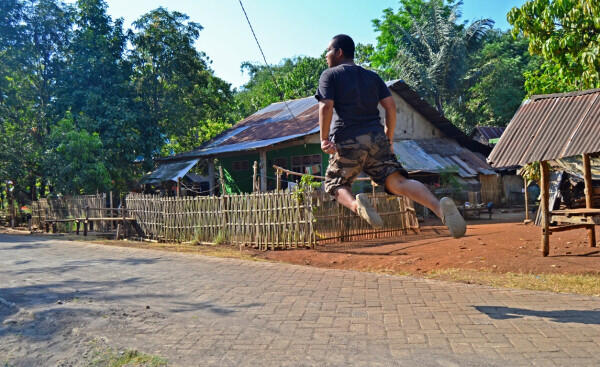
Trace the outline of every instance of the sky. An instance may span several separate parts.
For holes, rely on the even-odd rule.
[[[369,43],[376,44],[376,33],[373,29],[372,20],[381,17],[385,8],[398,9],[399,0],[242,0],[243,4],[269,64],[277,64],[284,58],[299,56],[319,57],[333,35],[342,33],[352,36],[356,43]],[[113,19],[124,18],[126,28],[144,13],[161,6],[171,11],[177,11],[187,14],[191,20],[200,24],[204,27],[196,44],[197,49],[205,52],[212,61],[211,66],[217,76],[231,83],[233,87],[241,87],[249,78],[240,71],[241,62],[247,61],[263,63],[260,53],[240,6],[239,0],[106,0],[109,13]],[[510,27],[506,20],[506,14],[513,7],[522,5],[526,0],[465,0],[462,8],[463,18],[471,21],[483,18],[492,18],[496,23],[495,27],[505,30]]]

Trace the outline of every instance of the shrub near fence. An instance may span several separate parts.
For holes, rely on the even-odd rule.
[[[128,211],[148,238],[164,241],[183,242],[226,242],[231,244],[250,245],[261,249],[292,248],[299,246],[311,247],[319,243],[390,237],[406,233],[409,230],[418,230],[418,223],[411,202],[403,197],[394,197],[383,194],[377,194],[371,199],[384,220],[384,228],[375,230],[353,213],[330,199],[328,195],[318,191],[297,195],[287,192],[261,193],[234,195],[228,195],[221,197],[195,197],[169,198],[131,193],[125,198]]]

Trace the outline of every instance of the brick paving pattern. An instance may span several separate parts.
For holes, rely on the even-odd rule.
[[[195,255],[67,242],[47,238],[0,235],[0,366],[85,366],[91,362],[90,348],[99,340],[114,349],[133,349],[166,358],[172,366],[532,366],[600,366],[600,298],[503,289],[396,276],[323,269],[282,264],[214,258]]]

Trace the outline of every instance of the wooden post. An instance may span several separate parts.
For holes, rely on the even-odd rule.
[[[267,160],[266,151],[263,150],[259,152],[260,162],[260,191],[262,192],[266,192],[267,190]]]
[[[540,177],[541,195],[542,221],[542,232],[541,249],[544,256],[548,256],[549,252],[549,224],[550,220],[549,215],[549,174],[548,165],[546,161],[540,161]]]
[[[219,174],[221,186],[221,196],[225,195],[226,193],[226,189],[224,176],[222,166],[219,166]]]
[[[257,179],[258,171],[258,162],[256,161],[254,161],[253,168],[253,192],[258,191]]]
[[[177,197],[181,197],[181,178],[178,178],[177,181],[176,195]]]
[[[276,189],[278,193],[281,189],[281,180],[282,174],[281,170],[277,169],[276,170],[276,179],[277,177],[276,185]]]
[[[88,231],[88,227],[89,211],[89,207],[86,206],[85,211],[86,217],[85,215],[84,226],[83,231],[84,231],[83,235],[86,236],[87,236]]]
[[[585,193],[586,209],[592,209],[592,178],[590,160],[589,154],[583,154],[583,165],[584,173]],[[595,226],[591,225],[587,230],[590,247],[596,247]]]
[[[209,157],[208,162],[208,167],[209,187],[209,194],[210,196],[214,196],[215,186],[215,170],[214,159]]]
[[[109,211],[110,215],[108,216],[112,218],[114,215],[114,213],[112,209],[114,208],[113,196],[113,192],[111,190],[109,193],[109,207],[111,210]],[[114,221],[111,220],[110,223],[110,227],[111,231],[114,229],[115,225]]]
[[[525,208],[525,223],[529,223],[530,222],[529,213],[528,196],[528,192],[527,190],[528,186],[528,182],[526,178],[524,178],[524,188]]]
[[[122,212],[122,226],[124,235],[124,239],[128,237],[128,224],[126,221],[126,214],[125,201],[123,197],[121,208]]]

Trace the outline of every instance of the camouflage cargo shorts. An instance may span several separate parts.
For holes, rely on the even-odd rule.
[[[382,133],[369,133],[345,140],[336,143],[337,152],[330,156],[324,184],[325,191],[332,195],[341,187],[345,187],[350,188],[352,183],[363,170],[375,182],[379,185],[384,185],[386,178],[394,172],[398,172],[408,178],[408,173],[397,160],[391,149],[387,136]]]

